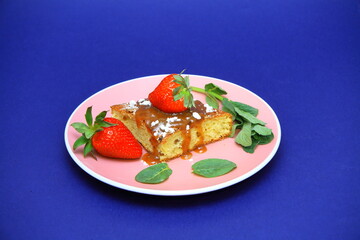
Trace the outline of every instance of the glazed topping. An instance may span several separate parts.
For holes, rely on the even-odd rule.
[[[153,106],[148,99],[141,99],[137,101],[131,101],[123,106],[128,112],[134,114],[138,126],[144,124],[147,129],[152,133],[151,143],[154,147],[154,152],[145,154],[142,158],[147,164],[152,165],[161,162],[159,156],[162,154],[158,152],[157,147],[167,135],[180,131],[182,135],[182,154],[181,158],[186,159],[190,159],[192,155],[189,150],[189,147],[191,139],[190,129],[195,129],[198,138],[197,147],[194,151],[201,153],[206,151],[206,148],[203,143],[203,136],[202,121],[208,117],[211,117],[219,113],[219,111],[210,106],[195,99],[195,106],[183,112],[177,113],[166,113]]]
[[[131,111],[135,114],[135,118],[138,123],[143,122],[153,134],[158,142],[165,138],[169,134],[173,133],[178,130],[182,130],[187,131],[192,127],[196,127],[197,123],[203,119],[210,114],[212,115],[217,113],[217,110],[206,104],[205,105],[196,99],[195,103],[195,107],[180,113],[167,113],[163,112],[152,106],[150,102],[146,99],[142,99],[136,102],[132,100],[124,108]]]

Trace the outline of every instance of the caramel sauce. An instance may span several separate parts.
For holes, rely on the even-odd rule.
[[[181,157],[181,159],[186,160],[188,160],[192,158],[192,153],[191,152],[188,152],[184,153]]]
[[[208,150],[207,149],[205,145],[202,145],[194,149],[194,152],[199,153],[204,153]]]
[[[145,153],[142,157],[141,159],[148,165],[154,165],[156,164],[161,163],[160,159],[154,155],[150,153]]]
[[[158,152],[157,147],[167,135],[180,130],[183,138],[182,149],[183,154],[180,158],[185,159],[189,159],[193,156],[189,150],[189,146],[191,139],[190,129],[196,129],[198,139],[199,138],[198,146],[194,151],[198,153],[207,152],[203,142],[204,139],[201,125],[205,115],[207,114],[205,106],[199,101],[195,101],[195,107],[180,113],[165,113],[152,106],[138,104],[135,115],[135,119],[138,126],[144,124],[152,136],[150,140],[154,150],[152,153],[145,153],[141,159],[149,165],[153,165],[161,162],[159,158],[160,153]]]

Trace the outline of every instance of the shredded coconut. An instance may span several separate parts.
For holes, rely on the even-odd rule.
[[[177,117],[170,117],[172,118],[167,118],[167,120],[166,121],[170,123],[177,122],[177,121],[181,121],[182,120]]]
[[[126,105],[125,109],[137,109],[138,108],[136,104],[136,101],[132,100]]]
[[[195,112],[193,112],[192,116],[197,119],[199,119],[197,120],[201,119],[201,115],[200,117],[199,113]]]
[[[151,106],[151,102],[149,100],[143,99],[139,99],[141,100],[138,100],[139,105],[150,106]]]
[[[159,123],[159,120],[157,120],[152,122],[151,122],[150,126],[151,124],[151,127],[153,127]]]
[[[151,127],[155,127],[153,131],[154,132],[154,136],[164,138],[167,134],[176,132],[175,131],[175,130],[172,123],[175,122],[180,121],[180,119],[176,117],[171,117],[173,118],[168,118],[167,117],[166,122],[159,122],[159,120],[157,120],[151,123]]]
[[[207,104],[204,104],[205,108],[206,108],[206,112],[208,113],[216,111],[213,107]]]

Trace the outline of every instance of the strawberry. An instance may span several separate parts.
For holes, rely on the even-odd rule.
[[[182,112],[194,105],[192,96],[189,90],[189,81],[188,77],[183,78],[181,74],[171,74],[165,77],[155,89],[149,94],[148,98],[152,104],[154,106],[164,112],[171,113],[175,113]]]
[[[85,143],[84,152],[84,156],[90,153],[96,160],[96,157],[93,152],[93,148],[101,155],[108,157],[115,158],[131,159],[140,158],[142,154],[142,148],[139,142],[135,138],[130,131],[120,120],[113,118],[105,118],[106,114],[106,111],[101,112],[96,118],[94,124],[91,112],[93,107],[89,107],[86,112],[85,116],[87,124],[77,122],[70,125],[83,135],[76,140],[73,146],[74,150]]]

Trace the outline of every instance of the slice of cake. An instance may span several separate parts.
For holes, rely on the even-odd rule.
[[[223,139],[230,135],[232,126],[232,118],[231,114],[221,111],[199,101],[195,101],[195,107],[180,113],[165,113],[152,106],[150,101],[146,99],[142,99],[138,101],[131,101],[128,103],[111,106],[112,115],[124,123],[148,152],[143,159],[149,163],[155,163],[178,157],[191,157],[190,151],[194,150],[201,151],[206,151],[205,145],[209,143]]]

